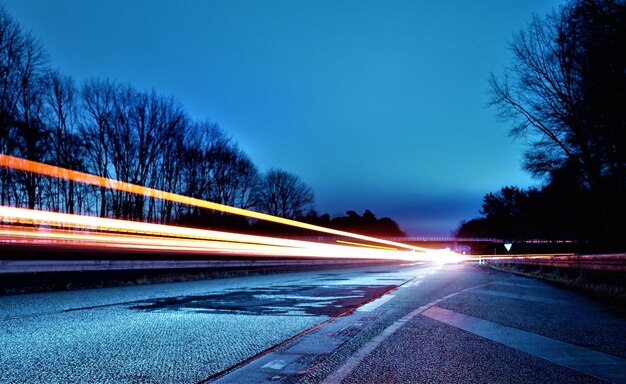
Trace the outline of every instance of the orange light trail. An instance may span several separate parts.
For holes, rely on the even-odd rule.
[[[183,204],[258,219],[314,231],[388,245],[399,248],[422,252],[431,252],[431,249],[409,245],[377,238],[304,223],[293,220],[262,213],[203,200],[120,181],[37,162],[6,155],[0,153],[0,166],[47,176],[116,190]]]

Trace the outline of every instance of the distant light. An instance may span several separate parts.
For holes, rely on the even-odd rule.
[[[441,264],[455,264],[466,260],[465,256],[458,254],[452,251],[448,248],[437,250],[432,250],[425,253],[424,257],[431,261]]]

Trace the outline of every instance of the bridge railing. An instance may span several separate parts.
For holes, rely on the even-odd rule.
[[[510,242],[516,244],[566,244],[577,243],[573,240],[559,240],[537,239],[511,240],[489,237],[463,237],[441,236],[405,236],[401,237],[378,237],[384,240],[405,243],[489,243],[493,243],[502,244]],[[299,236],[294,238],[298,240],[325,242],[334,242],[341,237],[333,236],[320,235],[318,236]]]

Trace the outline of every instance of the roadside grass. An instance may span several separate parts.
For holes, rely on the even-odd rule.
[[[597,299],[613,304],[622,306],[626,305],[626,273],[610,273],[599,271],[591,271],[571,269],[539,266],[512,264],[492,264],[488,267],[498,270],[547,281],[552,282],[564,287],[590,295]]]

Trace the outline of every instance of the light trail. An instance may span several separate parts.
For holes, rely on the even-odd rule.
[[[16,224],[0,226],[0,243],[16,244],[67,245],[74,247],[123,249],[182,252],[246,256],[350,258],[422,261],[432,260],[429,252],[398,251],[303,241],[184,227],[173,226],[68,214],[0,206],[0,216],[7,222]],[[24,227],[23,224],[39,226],[39,228]],[[82,230],[68,230],[64,227],[78,228]]]
[[[337,243],[351,245],[365,247],[379,249],[392,250],[394,251],[398,249],[396,248],[386,247],[382,246],[378,246],[360,243],[341,240],[336,240]]]
[[[399,248],[422,252],[431,252],[431,249],[409,245],[368,236],[333,229],[300,222],[293,220],[266,214],[207,201],[133,184],[72,170],[2,154],[0,154],[0,166],[47,176],[116,190],[183,204],[272,222],[314,231],[388,245]]]
[[[0,206],[0,218],[11,225],[0,226],[0,242],[15,244],[31,244],[107,249],[195,253],[246,256],[244,255],[279,257],[315,257],[377,259],[421,261],[441,261],[442,257],[450,258],[449,250],[444,256],[440,251],[318,226],[270,215],[193,198],[45,164],[0,154],[0,166],[42,175],[174,202],[272,222],[319,232],[386,245],[382,246],[342,240],[336,240],[340,245],[193,228],[69,214]],[[24,227],[23,225],[39,227]]]

